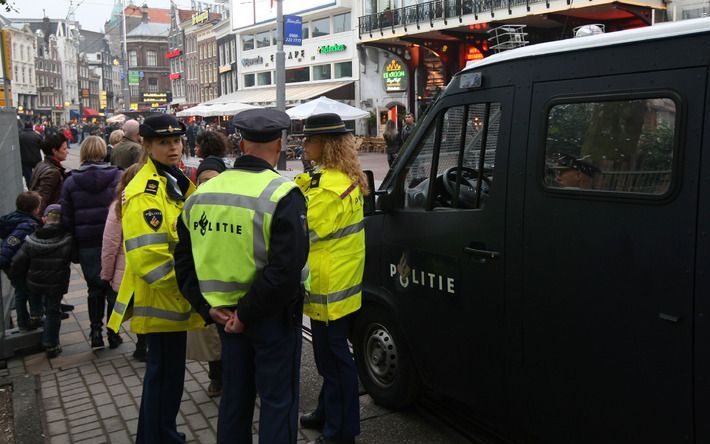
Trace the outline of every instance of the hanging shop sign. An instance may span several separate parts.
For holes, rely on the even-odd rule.
[[[166,58],[171,59],[179,56],[182,55],[182,51],[179,49],[175,49],[175,50],[167,52],[166,53]]]
[[[384,89],[388,92],[398,92],[407,90],[407,85],[408,75],[406,65],[397,57],[391,57],[386,60],[383,71]]]
[[[172,73],[169,75],[169,79],[172,80],[177,80],[181,78],[181,73]]]
[[[103,90],[101,90],[99,95],[100,107],[102,109],[108,108],[107,107],[107,91]]]
[[[209,17],[209,12],[210,11],[206,10],[200,13],[196,13],[192,15],[192,24],[194,25],[207,21]]]
[[[243,58],[241,59],[241,63],[243,67],[247,67],[260,64],[263,64],[264,60],[261,56],[256,56],[258,57],[247,58]]]
[[[82,88],[81,91],[81,97],[84,98],[88,98],[90,94],[89,88]]]
[[[290,15],[286,15],[284,18],[284,44],[287,45],[302,46],[302,19],[300,16]]]
[[[317,52],[320,54],[326,54],[345,51],[346,49],[346,45],[344,44],[334,44],[330,45],[326,45],[318,47]]]
[[[128,84],[131,85],[138,85],[143,77],[144,75],[143,71],[129,71],[128,74]]]
[[[220,74],[228,72],[232,70],[232,66],[229,64],[227,65],[223,65],[218,68],[218,73]]]

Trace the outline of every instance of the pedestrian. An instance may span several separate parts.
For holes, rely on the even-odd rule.
[[[125,269],[125,253],[123,247],[123,236],[121,224],[122,214],[122,194],[127,185],[135,176],[142,166],[138,163],[132,165],[123,172],[116,188],[115,197],[109,208],[102,239],[101,266],[101,279],[109,283],[113,293],[110,300],[115,301],[122,281]],[[135,348],[132,357],[141,362],[145,362],[147,349],[145,334],[138,334]],[[107,318],[109,318],[114,304],[110,304],[107,308]],[[112,333],[111,329],[106,329]]]
[[[68,147],[67,140],[62,134],[46,135],[41,145],[42,152],[44,153],[44,160],[38,164],[34,169],[31,177],[29,189],[38,192],[42,198],[41,209],[41,215],[48,205],[58,203],[60,198],[63,183],[65,175],[65,170],[61,163],[68,157]]]
[[[8,271],[15,255],[28,235],[34,232],[40,223],[41,196],[37,193],[32,191],[26,191],[19,194],[16,199],[16,210],[0,218],[0,236],[3,240],[0,246],[0,269]],[[41,326],[42,311],[42,302],[40,296],[30,293],[27,287],[25,277],[21,276],[13,282],[15,290],[15,306],[18,328],[22,331],[33,330]]]
[[[139,131],[139,123],[135,120],[127,120],[122,127],[124,134],[120,142],[113,146],[111,164],[119,167],[124,170],[133,164],[139,162],[143,152]]]
[[[317,407],[312,413],[302,416],[300,421],[303,428],[322,429],[322,435],[314,442],[344,444],[353,443],[360,430],[358,383],[356,368],[347,340],[353,316],[361,307],[361,288],[365,259],[365,244],[363,214],[363,196],[369,193],[366,177],[361,169],[354,137],[337,114],[328,113],[311,116],[306,120],[304,128],[306,157],[317,164],[315,171],[297,176],[296,182],[307,197],[310,251],[308,260],[312,278],[310,294],[305,297],[304,313],[311,318],[312,341],[316,367],[323,380]]]
[[[400,130],[400,134],[401,144],[403,145],[406,141],[413,131],[414,127],[414,114],[410,112],[405,115],[404,124]]]
[[[199,158],[203,159],[198,168],[197,173],[197,184],[199,185],[204,179],[208,179],[225,170],[226,166],[223,159],[227,150],[228,140],[222,133],[215,131],[207,131],[200,134],[196,137],[195,154]]]
[[[79,261],[88,289],[87,299],[90,324],[90,347],[97,348],[104,346],[102,327],[107,301],[110,315],[115,299],[109,284],[100,278],[102,237],[110,205],[113,200],[121,172],[117,167],[104,163],[106,152],[106,145],[100,136],[88,136],[82,143],[80,149],[80,167],[70,172],[64,181],[61,198],[62,212],[62,222],[77,244]],[[121,337],[108,329],[107,335],[110,349],[117,348],[122,342]]]
[[[112,131],[108,139],[107,152],[107,157],[103,160],[107,163],[110,163],[113,151],[114,146],[118,145],[123,138],[124,134],[123,130],[119,129]]]
[[[289,127],[290,119],[286,113],[271,108],[242,111],[234,120],[242,135],[241,148],[245,155],[236,160],[234,169],[226,171],[202,185],[187,202],[178,226],[180,240],[175,253],[176,272],[181,290],[207,323],[216,322],[222,342],[223,385],[219,410],[217,443],[251,443],[255,395],[260,397],[259,428],[259,444],[294,444],[297,439],[302,308],[308,249],[305,199],[294,183],[280,176],[274,169],[280,154],[281,131]]]
[[[33,126],[31,122],[25,122],[23,130],[20,134],[19,139],[22,174],[25,181],[25,185],[29,189],[31,181],[32,173],[33,168],[42,160],[41,149],[42,136],[37,132],[33,130]]]
[[[402,141],[400,135],[398,134],[395,122],[389,118],[386,123],[385,130],[383,135],[386,145],[386,151],[388,164],[390,168],[392,167],[399,151],[402,145]]]
[[[126,268],[109,326],[114,332],[118,332],[130,302],[133,302],[131,329],[134,333],[146,334],[148,351],[137,430],[136,443],[184,443],[185,435],[177,431],[176,420],[183,392],[185,371],[186,331],[203,327],[199,314],[193,312],[188,301],[181,296],[175,278],[172,249],[178,239],[175,223],[183,207],[184,201],[195,190],[194,186],[176,166],[181,158],[181,138],[186,128],[171,115],[160,114],[146,118],[140,129],[146,156],[143,165],[137,174],[124,190],[122,198],[122,227],[126,257]]]
[[[189,149],[189,154],[194,157],[196,153],[196,139],[198,131],[198,126],[195,120],[193,120],[188,127],[186,133],[187,141]]]
[[[61,223],[61,205],[53,204],[46,207],[43,218],[44,225],[28,236],[20,249],[13,259],[10,272],[11,280],[16,283],[26,277],[26,283],[30,294],[41,295],[44,302],[45,316],[42,341],[47,357],[51,359],[57,357],[62,351],[59,341],[59,334],[62,314],[61,307],[61,298],[67,293],[70,279],[70,268],[73,251],[73,241],[71,236],[64,228]]]

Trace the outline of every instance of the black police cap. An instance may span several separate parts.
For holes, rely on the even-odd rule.
[[[579,159],[567,154],[560,154],[556,164],[553,168],[561,170],[566,169],[573,169],[579,171],[584,174],[590,177],[599,172],[600,172],[600,169],[588,162],[583,159],[584,158]]]
[[[185,125],[177,120],[174,116],[167,114],[158,114],[146,118],[139,128],[139,133],[142,137],[150,139],[153,138],[160,138],[177,136],[181,136],[186,133],[186,129]]]
[[[241,112],[234,117],[233,122],[234,126],[239,129],[242,136],[245,140],[260,143],[270,142],[277,139],[281,138],[282,131],[289,128],[291,123],[290,118],[285,112],[273,109],[249,109]]]

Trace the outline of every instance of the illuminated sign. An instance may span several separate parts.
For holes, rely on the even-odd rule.
[[[200,13],[196,13],[192,15],[192,24],[195,25],[203,22],[208,20],[209,16],[209,11],[207,10]]]
[[[171,58],[177,57],[181,55],[182,55],[182,51],[179,49],[175,49],[177,50],[170,51],[166,53],[166,58],[170,59]]]
[[[342,44],[334,44],[330,45],[326,45],[318,47],[317,52],[320,54],[326,54],[345,51],[346,49],[346,45]]]
[[[142,102],[160,103],[164,103],[163,104],[168,102],[168,94],[163,92],[163,93],[146,92],[142,94]]]
[[[405,65],[397,57],[391,57],[384,67],[383,74],[384,85],[385,91],[390,92],[407,91],[407,80],[408,74]]]
[[[89,89],[87,88],[82,88],[81,91],[81,97],[84,98],[88,98],[89,96]]]
[[[169,79],[172,80],[177,80],[181,78],[181,73],[172,73],[169,75]]]
[[[469,47],[465,55],[465,60],[468,61],[480,60],[484,58],[485,57],[481,51],[476,47],[474,46],[470,46],[472,47]]]
[[[130,109],[137,110],[138,108],[138,104],[136,103],[131,103],[130,105]]]
[[[243,58],[241,59],[241,63],[243,67],[248,67],[253,65],[262,64],[264,62],[262,57],[260,56],[256,56],[258,57],[247,58]]]
[[[100,101],[100,108],[103,109],[107,108],[107,93],[105,90],[101,90],[99,95]]]
[[[223,65],[218,68],[218,72],[221,73],[219,74],[228,72],[232,70],[232,66],[230,65]]]

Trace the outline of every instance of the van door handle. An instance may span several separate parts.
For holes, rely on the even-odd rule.
[[[496,251],[486,250],[469,247],[465,247],[464,252],[470,255],[484,260],[489,259],[497,259],[501,257],[500,253]]]

